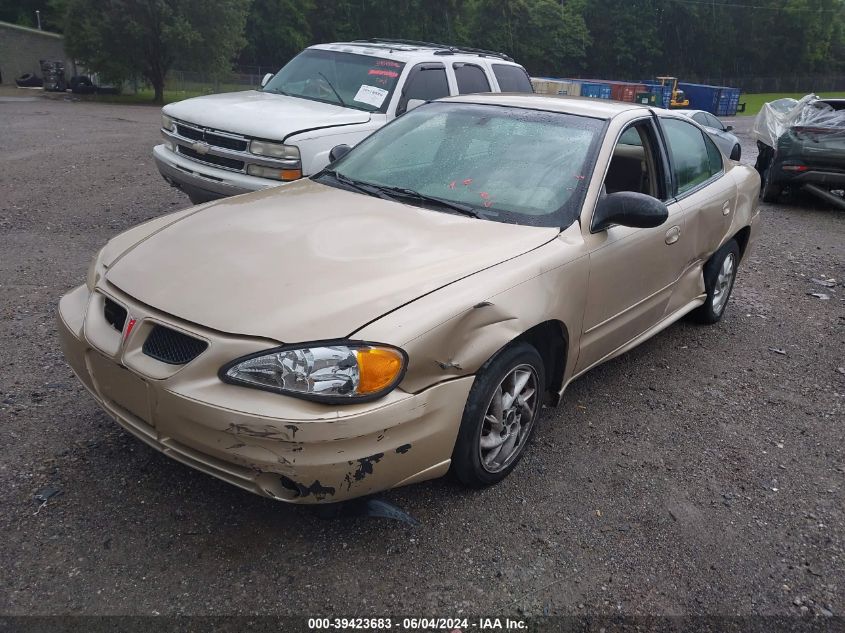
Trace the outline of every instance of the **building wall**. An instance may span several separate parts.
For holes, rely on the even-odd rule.
[[[24,73],[29,72],[41,76],[39,60],[44,59],[65,61],[66,74],[69,78],[73,71],[72,62],[65,53],[62,35],[41,31],[4,22],[0,22],[0,84],[14,84],[16,78]]]

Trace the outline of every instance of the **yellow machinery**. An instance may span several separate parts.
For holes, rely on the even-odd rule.
[[[671,85],[672,90],[669,108],[685,108],[689,106],[689,99],[686,98],[684,91],[678,88],[678,80],[674,77],[663,76],[655,78],[663,87]]]

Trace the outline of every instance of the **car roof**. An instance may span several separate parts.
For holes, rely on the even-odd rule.
[[[602,119],[611,119],[622,113],[637,109],[646,111],[650,110],[645,106],[633,103],[583,97],[559,95],[545,95],[526,93],[483,93],[448,97],[438,100],[442,101],[487,104],[566,113]]]
[[[328,50],[387,58],[405,62],[412,62],[430,60],[435,56],[444,60],[463,61],[471,59],[486,58],[492,62],[520,66],[507,55],[493,51],[409,40],[372,39],[329,43],[313,45],[310,49]]]

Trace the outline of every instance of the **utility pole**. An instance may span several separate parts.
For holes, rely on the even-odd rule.
[[[40,15],[40,10],[36,10],[35,13],[36,13],[37,23],[38,30],[42,30]]]

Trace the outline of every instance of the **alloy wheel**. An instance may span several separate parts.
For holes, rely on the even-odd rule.
[[[494,473],[499,472],[508,467],[520,454],[529,436],[538,411],[539,395],[537,371],[530,365],[522,364],[510,371],[503,379],[494,391],[486,411],[480,436],[479,451],[481,465],[487,472]]]

